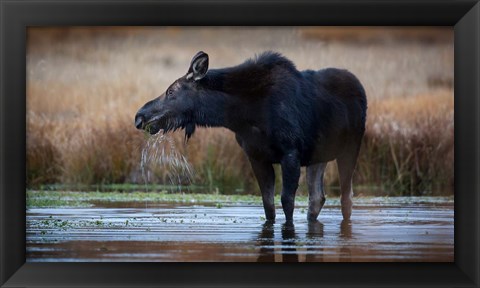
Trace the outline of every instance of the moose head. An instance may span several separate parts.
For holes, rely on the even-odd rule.
[[[207,54],[200,50],[193,58],[187,73],[172,83],[162,95],[146,103],[137,113],[135,117],[135,125],[137,129],[141,129],[146,131],[153,135],[163,129],[164,133],[181,129],[185,129],[185,135],[187,139],[194,133],[196,124],[194,119],[195,110],[198,105],[198,95],[206,90],[199,83],[202,78],[207,74],[209,62],[209,58]]]

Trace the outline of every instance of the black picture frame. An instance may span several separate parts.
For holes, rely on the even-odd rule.
[[[366,1],[362,0],[316,1],[307,0],[217,1],[213,0],[147,1],[124,0],[120,1],[101,1],[1,0],[0,9],[1,32],[0,163],[0,229],[0,286],[5,287],[208,287],[351,287],[368,287],[372,286],[391,287],[427,286],[432,287],[480,287],[479,260],[480,160],[479,156],[480,132],[480,3],[472,0]],[[46,25],[225,25],[289,26],[294,25],[349,25],[454,26],[455,48],[455,81],[455,259],[454,263],[275,263],[32,263],[25,263],[25,196],[26,58],[26,27]]]

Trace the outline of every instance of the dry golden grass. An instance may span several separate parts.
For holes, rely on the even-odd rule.
[[[51,183],[85,184],[142,182],[140,167],[141,148],[146,144],[145,135],[133,126],[133,116],[140,106],[163,92],[168,84],[185,73],[192,54],[201,49],[210,54],[212,67],[232,66],[257,53],[268,49],[280,51],[294,61],[299,69],[317,69],[334,66],[348,69],[357,75],[365,86],[369,102],[367,130],[357,168],[355,184],[380,186],[388,194],[432,194],[453,191],[453,43],[443,40],[434,43],[414,42],[363,43],[359,46],[354,43],[319,41],[317,36],[304,36],[311,28],[294,29],[284,28],[263,29],[225,28],[219,29],[196,28],[187,29],[173,28],[160,29],[148,28],[102,29],[30,29],[28,35],[27,74],[27,180],[29,186]],[[194,183],[204,185],[211,191],[218,187],[228,193],[240,187],[248,193],[258,189],[247,159],[235,141],[233,133],[225,129],[199,129],[188,144],[184,145],[182,132],[173,134],[177,149],[185,155],[195,170]],[[328,166],[326,177],[329,185],[338,183],[335,163]],[[448,30],[440,36],[448,38]],[[305,193],[303,186],[298,193]]]
[[[440,190],[453,191],[454,136],[453,107],[453,94],[448,91],[441,90],[436,92],[435,98],[430,95],[420,95],[406,99],[387,99],[373,102],[370,106],[366,133],[357,168],[357,182],[381,184],[391,190],[405,191],[414,194],[430,194]]]
[[[329,27],[309,27],[302,29],[302,33],[305,38],[314,40],[337,41],[345,43],[345,42],[357,44],[383,43],[392,42],[421,42],[426,44],[429,43],[451,43],[453,40],[453,33],[448,33],[450,27],[443,27],[439,26],[435,27],[430,27],[426,26],[422,27],[403,27],[399,26],[391,27],[346,26],[340,27],[331,26]]]

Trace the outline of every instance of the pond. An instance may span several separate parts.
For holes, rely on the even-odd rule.
[[[293,223],[286,223],[281,208],[277,206],[277,219],[275,223],[265,221],[261,204],[207,203],[183,203],[94,201],[90,207],[27,208],[27,262],[49,261],[60,262],[127,261],[219,261],[334,262],[397,261],[452,262],[454,258],[454,216],[453,199],[414,197],[416,199],[401,197],[357,199],[350,222],[343,221],[337,201],[328,201],[316,222],[307,222],[306,217],[306,206],[296,206]]]

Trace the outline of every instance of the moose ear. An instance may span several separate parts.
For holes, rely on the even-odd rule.
[[[196,81],[197,81],[203,78],[206,74],[208,70],[209,59],[208,54],[207,54],[202,51],[199,51],[193,58],[191,62],[190,67],[187,73],[186,77],[188,80],[192,79]]]

